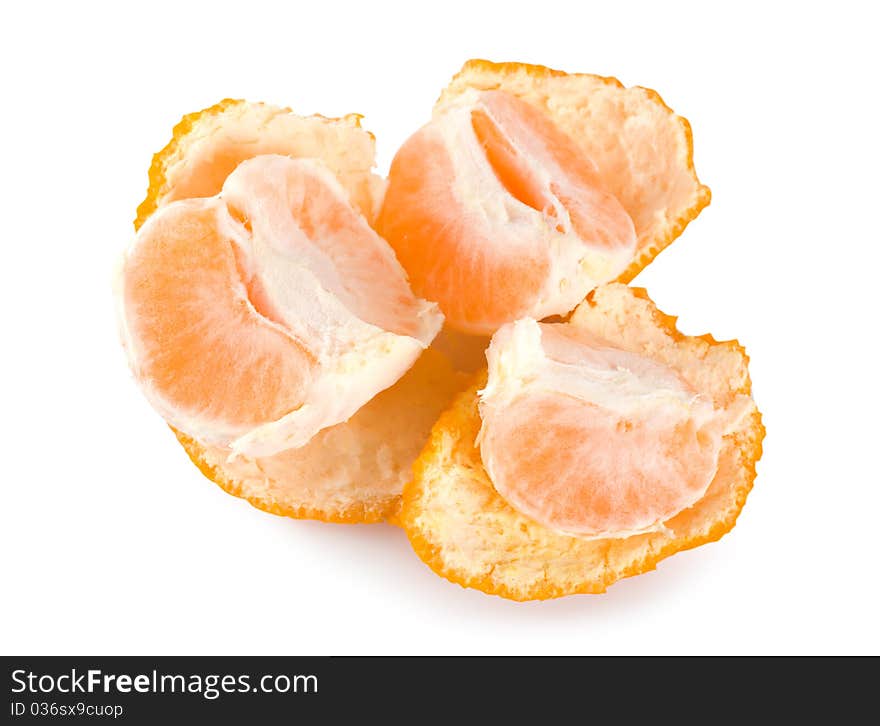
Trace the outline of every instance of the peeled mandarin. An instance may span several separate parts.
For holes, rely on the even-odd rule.
[[[637,238],[637,247],[626,270],[615,279],[621,282],[629,282],[683,231],[711,200],[710,189],[700,182],[695,169],[692,131],[688,121],[674,112],[654,90],[638,86],[626,87],[615,78],[583,73],[570,73],[533,64],[468,60],[443,91],[435,106],[435,116],[460,103],[465,96],[475,93],[500,91],[527,103],[560,130],[576,145],[579,155],[591,161],[605,189],[619,201],[633,222]]]
[[[176,435],[197,467],[213,482],[264,511],[286,516],[337,522],[371,522],[395,518],[401,490],[434,421],[463,382],[460,375],[438,350],[427,350],[396,383],[377,394],[345,421],[323,428],[304,445],[254,457],[233,451],[224,438],[218,443],[194,437],[172,425]],[[267,154],[321,161],[345,190],[352,205],[370,222],[374,219],[386,184],[375,172],[375,138],[361,126],[357,113],[334,119],[317,115],[305,117],[269,104],[228,99],[186,116],[175,126],[169,143],[154,156],[149,172],[149,188],[134,225],[137,230],[158,210],[185,198],[218,196],[228,178],[242,162]],[[267,320],[280,322],[280,311],[266,291],[263,277],[252,274],[253,262],[236,253],[236,261],[250,304]],[[397,333],[408,328],[408,315],[400,315],[386,305],[372,306],[367,299],[368,319]],[[347,265],[343,282],[349,281],[350,303],[364,302],[357,269]],[[229,207],[233,218],[248,227],[241,205]],[[359,245],[349,253],[370,256],[370,247]],[[264,375],[263,382],[251,385],[258,393],[270,384]],[[248,352],[236,349],[233,356],[248,360]],[[304,380],[301,392],[287,391],[296,400],[309,384]],[[310,199],[319,190],[306,180]],[[368,282],[373,268],[368,264],[362,271]],[[331,390],[327,400],[346,400]],[[236,390],[238,383],[230,373],[229,388]],[[336,235],[346,250],[345,235]],[[281,387],[295,384],[292,378]]]
[[[225,181],[218,196],[170,203],[156,211],[141,228],[121,270],[121,314],[125,341],[132,367],[154,405],[174,428],[204,443],[225,446],[238,455],[263,456],[304,445],[321,430],[346,420],[378,393],[394,384],[413,364],[443,324],[436,306],[414,297],[390,247],[370,227],[333,174],[321,162],[265,154],[241,163]]]
[[[718,342],[711,335],[688,336],[675,329],[675,319],[658,310],[643,290],[616,283],[594,289],[565,324],[543,325],[531,320],[503,327],[495,336],[490,351],[490,368],[439,418],[404,490],[399,519],[416,553],[437,573],[457,584],[515,600],[547,599],[577,593],[601,593],[618,580],[655,569],[660,561],[680,551],[718,540],[733,528],[754,482],[764,434],[761,416],[752,398],[747,354],[736,341]]]
[[[482,461],[497,492],[517,510],[552,530],[590,537],[624,537],[656,528],[702,498],[716,474],[721,442],[730,418],[668,367],[639,354],[622,350],[594,335],[567,324],[543,324],[527,319],[502,327],[493,338],[487,356],[489,363],[488,385],[480,393]]]
[[[614,278],[629,265],[636,246],[635,226],[620,203],[604,186],[590,159],[550,118],[526,102],[501,91],[465,92],[405,142],[392,163],[385,197],[376,226],[393,247],[419,295],[438,302],[451,328],[470,334],[490,334],[503,324],[525,316],[538,318],[567,313],[596,285]]]

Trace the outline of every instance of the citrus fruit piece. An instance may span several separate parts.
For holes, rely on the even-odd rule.
[[[373,398],[347,421],[321,430],[305,446],[262,457],[235,456],[231,461],[228,447],[207,443],[171,427],[198,468],[229,493],[245,498],[256,507],[275,514],[337,522],[372,522],[395,517],[403,485],[434,421],[465,382],[442,353],[428,349],[399,381]],[[227,176],[243,161],[267,153],[322,160],[333,172],[353,203],[369,221],[375,215],[385,182],[374,173],[374,136],[361,128],[356,113],[337,120],[318,116],[305,118],[266,104],[226,100],[207,109],[186,115],[174,130],[171,141],[153,158],[148,195],[139,208],[135,225],[138,229],[156,209],[190,196],[211,196],[220,193]],[[258,286],[251,284],[248,295],[267,314]]]
[[[287,109],[267,104],[226,99],[208,108],[185,115],[174,128],[171,140],[162,150],[155,154],[149,172],[149,186],[146,197],[138,208],[135,224],[137,230],[157,208],[176,200],[214,196],[219,193],[227,177],[241,162],[259,155],[276,154],[299,158],[317,158],[323,161],[347,191],[352,202],[369,220],[373,219],[384,183],[373,171],[375,152],[374,136],[360,127],[360,116],[354,113],[337,119],[320,116],[301,117]]]
[[[649,520],[674,512],[702,489],[702,482],[685,482],[657,501],[637,502],[632,512],[618,507],[604,509],[576,496],[569,511],[538,506],[544,501],[532,495],[533,517],[522,512],[497,489],[484,465],[481,449],[476,445],[483,423],[478,392],[488,386],[485,372],[473,387],[459,395],[433,428],[430,440],[416,463],[414,480],[405,487],[399,519],[418,555],[439,574],[463,586],[517,600],[545,599],[576,593],[599,593],[618,580],[654,569],[659,561],[677,552],[718,539],[733,527],[754,481],[764,433],[760,415],[752,400],[746,352],[736,341],[716,342],[711,336],[687,337],[676,330],[674,319],[659,312],[644,291],[614,283],[596,288],[573,314],[559,338],[536,348],[533,339],[517,353],[506,347],[494,364],[507,367],[508,378],[500,385],[497,370],[494,388],[483,393],[484,404],[500,415],[506,401],[516,403],[517,389],[526,396],[548,395],[575,437],[583,435],[584,413],[567,409],[579,396],[564,398],[523,376],[522,357],[535,363],[537,371],[569,367],[573,381],[591,379],[595,400],[604,391],[603,409],[656,407],[661,425],[679,394],[687,391],[690,408],[711,408],[724,424],[710,483],[696,501],[653,526]],[[494,455],[527,460],[530,452],[537,454],[525,474],[533,484],[522,488],[526,495],[540,493],[541,480],[533,476],[545,455],[549,469],[560,465],[559,448],[593,446],[582,439],[555,438],[552,407],[535,411],[529,425],[528,411],[509,410],[510,430],[520,430],[523,452],[509,448],[518,442],[497,433],[496,444],[508,446]],[[617,358],[639,374],[624,386],[632,395],[623,397],[608,380],[624,373],[611,364]],[[588,474],[602,465],[576,456],[572,460]],[[619,440],[610,454],[595,452],[620,464]],[[560,385],[558,377],[550,389],[572,390],[570,379]],[[607,437],[610,422],[592,419]],[[618,481],[615,493],[626,491],[633,482]],[[644,400],[656,391],[662,392],[659,403]],[[681,457],[677,439],[669,459]],[[706,463],[698,457],[697,470],[705,471]],[[648,523],[644,531],[624,531]],[[560,473],[573,482],[577,478],[564,470]],[[634,460],[644,459],[641,452],[633,452]],[[670,429],[660,425],[661,439]]]
[[[439,330],[443,320],[435,305],[415,298],[391,250],[350,203],[346,191],[319,161],[264,154],[241,163],[225,181],[219,196],[174,202],[156,211],[141,228],[121,270],[121,308],[124,337],[132,368],[151,402],[173,427],[203,443],[225,446],[234,454],[262,457],[303,446],[319,431],[348,419],[371,398],[397,381],[412,365]]]
[[[656,91],[638,86],[627,88],[615,78],[586,74],[570,74],[541,66],[513,62],[499,63],[476,59],[467,62],[443,92],[435,108],[441,109],[470,90],[500,90],[526,101],[543,112],[578,145],[592,162],[605,187],[622,205],[634,223],[638,240],[636,255],[616,281],[629,282],[685,229],[711,201],[711,191],[698,178],[694,167],[692,134],[689,122],[669,108]]]
[[[595,285],[619,275],[631,259],[636,241],[632,221],[617,200],[604,189],[588,158],[547,117],[517,97],[499,91],[469,92],[436,114],[433,120],[405,142],[392,163],[386,195],[376,227],[391,244],[419,293],[439,302],[452,327],[469,334],[489,334],[506,322],[525,316],[541,318],[570,311]]]
[[[583,74],[568,74],[535,65],[469,60],[439,98],[431,121],[404,143],[392,164],[386,195],[376,226],[389,241],[410,275],[415,292],[440,303],[450,326],[471,334],[491,334],[502,324],[520,318],[567,314],[594,285],[614,280],[629,281],[668,245],[710,200],[710,190],[699,182],[694,169],[691,130],[686,120],[674,114],[653,90],[624,87],[615,79]]]
[[[504,326],[493,337],[488,352],[488,382],[479,395],[481,420],[480,446],[482,463],[497,492],[517,510],[553,530],[591,537],[620,537],[653,529],[701,499],[714,477],[724,429],[736,424],[735,413],[752,400],[747,396],[719,411],[710,399],[699,394],[671,368],[639,354],[624,350],[570,323],[543,324],[527,318]]]

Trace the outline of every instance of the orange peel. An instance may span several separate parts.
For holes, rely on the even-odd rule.
[[[171,427],[191,460],[205,476],[231,495],[244,499],[256,508],[272,514],[299,519],[313,519],[333,523],[372,523],[395,519],[403,486],[411,477],[412,466],[438,417],[463,385],[462,377],[454,371],[444,356],[429,348],[395,385],[377,395],[346,422],[321,431],[304,447],[270,456],[231,463],[226,461],[229,452],[202,443]]]
[[[487,475],[475,444],[481,425],[477,392],[486,382],[484,372],[468,390],[460,394],[434,426],[428,444],[416,462],[414,479],[405,486],[399,519],[416,553],[431,569],[454,583],[515,600],[548,599],[576,593],[599,593],[618,580],[654,569],[658,562],[678,552],[719,539],[733,527],[753,485],[765,435],[760,412],[752,405],[723,439],[716,474],[702,499],[665,522],[662,530],[624,537],[585,539],[551,530],[519,513],[497,493]],[[583,327],[625,350],[643,353],[673,369],[700,392],[720,402],[751,393],[747,354],[737,341],[717,342],[711,335],[687,336],[677,331],[674,318],[659,311],[644,291],[614,283],[595,289],[572,316],[572,324]]]

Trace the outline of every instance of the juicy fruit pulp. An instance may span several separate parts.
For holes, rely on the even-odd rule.
[[[393,160],[387,191],[376,227],[394,248],[417,293],[440,304],[450,326],[468,334],[490,334],[506,323],[526,316],[538,318],[567,313],[597,284],[613,279],[628,266],[637,245],[632,221],[615,197],[605,190],[592,164],[571,139],[537,108],[502,91],[472,91],[444,110],[406,142]]]
[[[503,327],[494,337],[488,353],[489,373],[488,385],[480,394],[480,410],[483,421],[480,437],[481,457],[496,490],[517,510],[553,530],[589,537],[622,537],[656,528],[703,497],[715,475],[721,443],[730,416],[698,393],[669,368],[641,355],[624,351],[571,324],[542,325],[531,319]]]
[[[243,162],[227,179],[219,196],[171,203],[150,216],[125,259],[121,274],[124,337],[132,366],[154,405],[171,425],[204,442],[229,446],[233,452],[260,457],[305,444],[320,430],[346,420],[371,398],[403,376],[438,331],[443,319],[433,304],[415,298],[391,249],[348,202],[348,196],[333,176],[320,162],[269,155]]]

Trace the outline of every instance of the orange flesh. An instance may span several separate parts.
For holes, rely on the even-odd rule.
[[[700,500],[714,476],[725,417],[717,414],[709,401],[697,397],[692,386],[671,368],[648,356],[624,350],[574,324],[537,324],[523,321],[501,329],[493,338],[489,353],[489,386],[481,404],[484,426],[480,450],[497,492],[521,512],[556,531],[593,536],[623,536],[657,526]],[[519,372],[514,351],[526,351],[530,345],[540,345],[544,364],[527,363]],[[506,359],[506,374],[525,388],[506,388],[501,363]],[[526,337],[538,332],[539,339]]]
[[[331,261],[339,274],[338,279],[347,296],[353,301],[353,312],[363,320],[395,334],[418,336],[417,301],[383,240],[379,238],[353,207],[341,203],[328,186],[315,176],[294,179],[291,185],[294,189],[291,212],[305,234]]]
[[[243,250],[237,245],[233,244],[232,246],[235,257],[237,272],[245,288],[248,299],[256,312],[263,317],[279,325],[284,325],[283,317],[269,296],[260,278],[249,271],[249,267],[245,259]]]
[[[627,419],[591,403],[551,391],[519,397],[494,420],[486,446],[509,454],[498,457],[492,472],[495,487],[514,507],[546,526],[559,531],[596,536],[636,532],[667,520],[700,499],[717,466],[717,448],[710,433],[697,427],[691,419],[671,421],[637,418]]]
[[[313,259],[315,249],[321,253],[322,282],[360,319],[399,335],[417,336],[419,328],[419,305],[388,246],[372,229],[361,215],[340,196],[341,190],[332,188],[322,175],[307,167],[304,162],[290,163],[278,156],[267,156],[260,162],[249,161],[240,165],[221,195],[235,217],[252,226],[256,234],[271,235],[284,250],[285,255],[292,260]],[[287,225],[292,218],[299,232],[280,240],[271,225]]]
[[[457,195],[458,183],[449,150],[430,123],[406,141],[391,164],[389,184],[377,224],[380,234],[389,241],[411,278],[415,293],[438,302],[452,327],[467,333],[489,334],[505,323],[530,314],[540,297],[551,270],[551,245],[541,224],[535,221],[532,235],[524,239],[521,228],[516,237],[507,232],[504,221],[487,222],[482,214],[472,213]],[[618,250],[634,244],[635,235],[631,220],[612,194],[605,191],[589,159],[585,158],[574,142],[540,111],[507,93],[493,91],[480,93],[479,104],[470,113],[470,125],[485,155],[488,173],[493,173],[508,195],[539,213],[559,232],[566,232],[556,206],[565,208],[575,234],[595,249]],[[550,175],[551,183],[541,182],[540,168]]]
[[[440,323],[438,311],[414,296],[391,249],[351,205],[347,192],[321,162],[264,154],[244,162],[228,177],[219,196],[175,202],[156,211],[142,228],[123,268],[124,316],[132,363],[151,399],[169,423],[203,442],[226,444],[265,424],[277,422],[307,402],[304,429],[296,421],[276,438],[279,446],[306,441],[320,429],[341,422],[404,373]],[[340,356],[349,356],[343,366],[356,359],[364,362],[363,370],[351,368],[348,387],[327,380],[339,374]],[[411,336],[414,340],[396,342],[370,326],[376,326],[385,335]],[[260,440],[255,445],[263,453],[277,444]],[[379,359],[388,361],[381,374],[371,373]],[[370,360],[358,358],[358,345],[366,346]],[[333,396],[314,393],[329,384]]]
[[[393,247],[400,262],[407,271],[414,291],[427,299],[437,301],[452,326],[466,333],[494,329],[497,321],[524,314],[536,300],[550,267],[549,255],[545,247],[504,246],[506,241],[488,237],[463,214],[450,183],[454,175],[448,151],[426,128],[409,138],[395,156],[389,176],[390,182],[377,225],[378,231]]]
[[[539,212],[549,208],[550,200],[545,191],[537,184],[532,171],[506,138],[500,128],[484,111],[477,109],[471,112],[472,127],[485,152],[486,157],[496,176],[511,195],[523,203]]]
[[[143,227],[137,243],[126,259],[123,273],[126,319],[130,337],[141,350],[137,358],[140,376],[161,395],[190,416],[218,422],[233,428],[250,426],[278,419],[301,404],[315,362],[304,346],[263,317],[267,304],[259,299],[258,288],[251,284],[252,305],[241,276],[236,243],[222,232],[218,216],[223,206],[214,199],[185,202],[159,212]]]
[[[176,200],[214,196],[220,192],[226,179],[242,161],[252,157],[246,146],[233,147],[216,152],[208,161],[204,161],[184,175],[177,181],[164,201],[166,204]]]
[[[526,102],[503,92],[493,91],[482,94],[485,102],[495,115],[503,121],[521,149],[520,156],[527,155],[540,162],[551,174],[550,190],[568,213],[573,228],[580,238],[590,242],[593,247],[610,249],[626,244],[634,232],[631,220],[613,195],[606,191],[591,161],[581,152],[576,143],[544,114]],[[534,171],[524,163],[520,163],[519,175],[525,179],[534,178]],[[549,200],[547,193],[542,191],[545,200]]]

